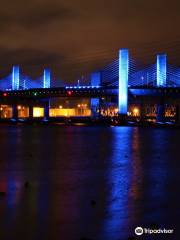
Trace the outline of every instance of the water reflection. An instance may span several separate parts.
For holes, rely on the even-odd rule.
[[[160,129],[156,129],[153,134],[149,132],[146,133],[149,139],[152,144],[148,146],[146,145],[141,151],[142,154],[145,150],[147,154],[146,161],[143,167],[146,174],[146,182],[147,184],[145,188],[144,187],[146,201],[143,206],[144,209],[143,218],[144,225],[149,226],[153,224],[163,228],[168,227],[171,220],[169,219],[167,206],[168,206],[169,199],[168,195],[169,195],[168,183],[171,179],[169,175],[173,173],[168,169],[171,164],[171,157],[173,153],[167,152],[171,145],[169,137],[173,132],[171,131],[167,132]],[[149,201],[146,200],[149,199]]]
[[[180,195],[177,184],[179,173],[179,132],[165,129],[146,129],[122,127],[108,128],[70,127],[66,128],[57,126],[46,127],[42,126],[6,127],[0,128],[1,137],[0,142],[1,159],[0,164],[0,191],[6,192],[6,197],[0,197],[0,239],[22,239],[28,235],[29,239],[64,239],[71,240],[85,238],[95,240],[111,240],[126,239],[134,234],[134,228],[138,225],[149,226],[154,223],[164,226],[173,224],[176,228],[177,223]],[[30,183],[30,188],[24,189],[24,183],[27,179]],[[92,207],[91,200],[97,203]]]
[[[125,226],[125,222],[129,213],[128,204],[128,194],[130,182],[131,174],[131,166],[130,160],[131,162],[131,157],[129,153],[129,146],[131,142],[132,129],[122,128],[113,128],[113,136],[112,155],[110,159],[112,165],[108,174],[107,184],[108,184],[107,188],[109,189],[107,204],[107,211],[106,216],[103,227],[104,233],[104,238],[109,239],[117,239],[117,238],[121,231],[123,231]]]
[[[113,136],[112,155],[110,159],[112,165],[108,174],[108,189],[110,190],[108,194],[107,209],[107,214],[104,222],[103,229],[104,234],[103,237],[105,239],[116,239],[120,238],[124,239],[132,234],[134,229],[132,227],[133,222],[135,217],[137,219],[138,215],[133,215],[135,201],[139,199],[141,195],[141,191],[140,191],[142,179],[141,172],[141,164],[140,159],[138,153],[139,144],[138,133],[138,129],[132,128],[113,128]]]

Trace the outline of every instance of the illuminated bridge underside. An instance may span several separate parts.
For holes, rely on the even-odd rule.
[[[61,87],[63,88],[54,88],[44,89],[18,90],[14,91],[0,92],[0,97],[4,99],[26,99],[30,98],[37,99],[44,99],[56,97],[67,97],[71,98],[76,97],[82,97],[82,98],[86,97],[90,98],[95,97],[118,96],[118,87],[100,87],[91,89],[87,88],[81,89],[69,89],[65,88]],[[153,96],[166,97],[168,96],[173,98],[180,97],[180,87],[178,88],[163,88],[165,87],[160,88],[150,87],[152,88],[134,87],[129,87],[128,90],[128,95],[131,96]],[[6,96],[3,95],[5,94]]]

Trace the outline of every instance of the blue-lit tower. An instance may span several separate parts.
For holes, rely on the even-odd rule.
[[[156,69],[157,85],[158,87],[162,87],[166,86],[167,72],[167,55],[165,54],[160,54],[162,55],[157,55]]]
[[[51,80],[50,71],[49,69],[44,69],[43,80],[43,88],[50,88],[50,84]]]
[[[99,71],[95,72],[92,73],[90,79],[91,77],[90,81],[91,79],[91,86],[94,87],[99,87],[101,84],[101,72]],[[92,115],[95,116],[97,115],[97,111],[99,108],[100,103],[99,98],[91,98],[91,107]]]
[[[101,72],[99,71],[97,72],[95,72],[91,73],[91,86],[95,86],[96,87],[100,86],[101,82]]]
[[[129,64],[129,53],[128,49],[122,49],[120,50],[119,51],[119,84],[118,101],[118,106],[119,114],[122,115],[127,115],[128,107],[128,82]]]
[[[13,66],[12,73],[12,90],[18,90],[19,88],[20,75],[19,74],[19,66]]]

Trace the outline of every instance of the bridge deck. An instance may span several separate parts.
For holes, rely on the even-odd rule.
[[[89,98],[97,97],[110,96],[114,96],[118,94],[118,87],[114,87],[110,86],[112,87],[91,87],[75,88],[71,87],[47,88],[42,89],[42,88],[33,89],[25,90],[16,90],[3,92],[2,90],[0,93],[0,97],[3,98],[42,98],[63,97],[91,97]],[[143,96],[157,96],[161,97],[162,96],[180,97],[180,88],[173,88],[147,87],[149,88],[141,87],[132,87],[134,88],[129,87],[129,93],[130,95]]]

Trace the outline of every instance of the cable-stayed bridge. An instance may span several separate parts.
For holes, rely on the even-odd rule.
[[[13,66],[11,74],[5,78],[0,80],[0,97],[1,101],[6,102],[18,103],[29,99],[41,102],[46,102],[45,106],[48,106],[47,102],[49,102],[51,98],[58,97],[80,97],[78,98],[85,97],[90,98],[92,107],[97,107],[100,103],[100,98],[105,97],[115,97],[117,100],[119,115],[126,116],[128,112],[128,105],[132,102],[144,102],[151,97],[151,102],[156,104],[163,109],[165,104],[174,99],[180,99],[180,69],[178,66],[174,66],[168,63],[167,54],[158,54],[153,63],[147,66],[141,67],[138,65],[136,60],[132,58],[127,49],[121,49],[118,54],[118,58],[103,68],[95,71],[90,74],[90,83],[83,86],[78,84],[71,85],[64,85],[62,81],[52,80],[50,69],[44,69],[42,76],[38,79],[32,79],[29,77],[22,74],[21,73],[19,66]]]

